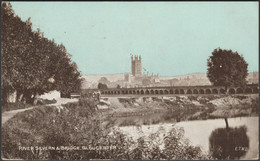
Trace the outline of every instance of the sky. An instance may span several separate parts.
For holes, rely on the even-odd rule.
[[[207,61],[213,50],[219,47],[223,49],[230,49],[244,56],[249,65],[247,70],[250,72],[258,71],[258,53],[259,35],[258,2],[10,2],[16,14],[25,22],[30,16],[35,32],[38,27],[47,39],[54,39],[56,43],[63,44],[83,75],[97,75],[106,74],[131,73],[131,55],[140,55],[142,58],[142,65],[149,74],[153,73],[162,76],[175,76],[196,73],[207,73]]]

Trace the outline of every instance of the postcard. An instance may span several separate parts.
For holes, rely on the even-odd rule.
[[[1,159],[7,160],[167,160],[254,160],[259,158],[259,52],[259,8],[257,2],[90,2],[31,2],[2,1],[1,6],[1,108],[2,112],[1,145]]]

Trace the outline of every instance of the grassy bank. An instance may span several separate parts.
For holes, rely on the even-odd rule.
[[[75,103],[70,103],[63,106],[63,108],[59,108],[52,106],[43,106],[19,113],[5,123],[2,129],[2,153],[3,158],[16,159],[47,159],[62,160],[67,159],[71,160],[78,159],[82,159],[86,160],[93,159],[125,159],[129,160],[138,159],[206,159],[210,158],[210,156],[202,152],[199,147],[192,146],[185,140],[182,129],[177,128],[173,128],[161,142],[164,146],[164,148],[159,148],[160,144],[152,141],[159,139],[158,132],[148,138],[140,138],[137,142],[122,133],[117,129],[112,128],[113,124],[109,125],[103,126],[99,119],[101,114],[96,108],[97,102],[90,99],[85,99]],[[103,150],[93,149],[82,149],[82,146],[87,147],[111,147],[113,148]],[[81,150],[62,150],[61,146],[72,147],[81,147]],[[44,147],[54,147],[56,150],[52,149],[44,150]],[[34,149],[24,150],[27,147],[34,147]]]

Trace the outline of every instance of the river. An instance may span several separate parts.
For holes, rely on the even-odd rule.
[[[133,137],[133,139],[136,139],[143,135],[146,136],[157,131],[160,127],[164,127],[165,131],[169,131],[173,125],[184,128],[184,136],[189,139],[191,144],[195,146],[200,146],[204,152],[209,152],[209,138],[213,131],[221,128],[225,128],[226,126],[224,119],[212,119],[210,120],[202,120],[190,121],[186,121],[175,123],[163,123],[151,125],[141,125],[141,129],[143,133],[138,132],[138,126],[124,126],[120,128],[123,132],[129,136]],[[238,158],[243,159],[251,159],[258,158],[259,154],[258,155],[259,149],[259,128],[258,130],[259,117],[239,117],[235,118],[229,118],[228,121],[230,128],[245,126],[247,130],[245,136],[249,137],[249,146],[246,150],[245,154],[244,154]],[[239,143],[239,139],[234,142]]]

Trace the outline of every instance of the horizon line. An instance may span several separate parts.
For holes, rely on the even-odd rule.
[[[82,76],[95,76],[108,75],[112,75],[127,74],[132,74],[129,72],[125,72],[127,73],[120,73],[106,74],[82,74]],[[208,73],[197,72],[193,72],[195,73],[191,73],[180,75],[169,76],[161,75],[159,73],[159,77],[174,77],[183,76],[195,74],[206,74]],[[253,73],[260,72],[258,71],[251,71],[253,72],[248,72],[248,74]],[[145,75],[144,73],[143,75]],[[150,74],[149,76],[151,76]]]

